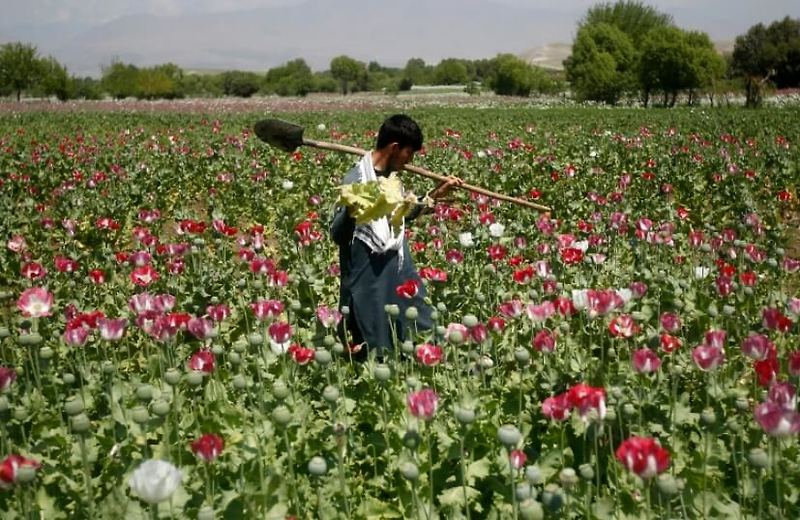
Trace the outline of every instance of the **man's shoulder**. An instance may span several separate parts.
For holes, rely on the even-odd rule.
[[[347,171],[344,177],[343,176],[342,184],[351,184],[356,183],[360,179],[360,175],[358,163],[356,163],[351,169]]]

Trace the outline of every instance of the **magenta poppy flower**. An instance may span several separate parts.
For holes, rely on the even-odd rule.
[[[635,371],[639,373],[650,373],[658,371],[662,362],[656,353],[646,347],[633,352],[632,357],[632,364]]]
[[[214,434],[204,434],[190,444],[191,451],[199,458],[205,462],[210,462],[216,459],[222,452],[224,448],[224,441],[221,436]]]
[[[206,373],[212,373],[215,369],[216,360],[213,352],[209,349],[201,349],[193,354],[187,362],[187,367],[189,370],[198,371]]]
[[[670,455],[668,451],[662,447],[655,439],[651,438],[639,437],[634,436],[624,440],[615,453],[617,460],[621,463],[630,471],[644,479],[649,479],[667,470],[670,463]]]
[[[423,365],[430,367],[437,365],[440,363],[443,357],[443,349],[436,345],[426,343],[418,346],[416,350],[416,356],[418,361]]]
[[[407,399],[407,405],[410,413],[414,417],[428,421],[433,419],[438,407],[438,395],[431,388],[426,388],[419,391],[408,394]]]
[[[17,307],[21,312],[24,317],[37,318],[51,315],[51,311],[53,303],[53,295],[43,288],[35,287],[26,290],[21,294],[17,302]]]

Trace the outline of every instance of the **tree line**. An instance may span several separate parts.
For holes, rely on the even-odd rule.
[[[761,101],[765,88],[771,86],[779,89],[800,87],[800,21],[787,17],[768,26],[758,23],[736,38],[732,54],[719,54],[707,34],[699,31],[688,31],[675,26],[672,17],[637,1],[619,1],[613,4],[607,3],[591,7],[579,24],[571,55],[564,63],[566,76],[576,98],[614,104],[626,99],[640,99],[646,107],[657,95],[664,106],[674,106],[679,95],[684,94],[690,104],[702,93],[707,94],[713,105],[715,94],[736,90],[744,91],[747,106],[757,106]]]
[[[386,67],[375,61],[365,63],[343,54],[332,59],[328,70],[315,73],[301,57],[261,73],[234,70],[211,74],[188,72],[171,63],[142,68],[116,60],[102,68],[102,78],[69,76],[67,69],[52,57],[41,57],[34,45],[16,41],[0,46],[0,96],[54,96],[62,100],[111,98],[168,99],[187,97],[251,96],[256,95],[303,96],[315,92],[351,92],[371,91],[392,93],[409,90],[415,85],[458,85],[473,93],[487,88],[500,95],[527,96],[534,94],[553,94],[570,91],[577,100],[614,104],[639,100],[646,106],[657,103],[672,107],[682,95],[690,104],[706,95],[713,105],[716,96],[734,91],[744,92],[747,106],[759,105],[767,88],[800,88],[800,21],[787,17],[768,26],[757,24],[736,39],[732,54],[720,55],[706,33],[677,28],[671,17],[637,1],[623,0],[591,7],[580,21],[570,56],[564,62],[564,72],[538,68],[511,54],[476,60],[447,58],[432,66],[419,58],[410,58],[404,67]]]

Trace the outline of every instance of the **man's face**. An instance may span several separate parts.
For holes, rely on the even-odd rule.
[[[411,146],[400,147],[396,142],[392,146],[392,151],[388,163],[391,171],[398,171],[402,170],[404,166],[412,160],[415,153]]]

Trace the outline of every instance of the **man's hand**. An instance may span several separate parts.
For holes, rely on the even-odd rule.
[[[441,184],[427,194],[429,197],[435,200],[440,199],[446,196],[451,190],[455,186],[459,186],[463,185],[463,180],[457,177],[453,176],[448,176],[447,180],[443,181]]]

